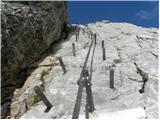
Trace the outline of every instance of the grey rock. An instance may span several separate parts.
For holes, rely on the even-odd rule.
[[[2,42],[2,79],[1,83],[2,83],[1,89],[2,89],[1,99],[2,99],[1,104],[5,103],[5,99],[11,96],[17,86],[20,87],[23,85],[25,77],[27,74],[27,67],[39,59],[42,54],[51,47],[52,43],[58,40],[61,34],[65,24],[66,24],[68,19],[67,16],[67,6],[66,2],[62,1],[56,1],[40,2],[30,1],[31,2],[24,1],[18,2],[1,2],[1,14]],[[26,72],[21,72],[24,70]]]

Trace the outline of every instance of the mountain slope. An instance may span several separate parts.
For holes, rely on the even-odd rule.
[[[158,29],[152,28],[146,28],[138,27],[134,25],[126,23],[113,23],[105,21],[89,24],[87,26],[79,25],[78,24],[78,28],[80,28],[79,38],[76,43],[76,38],[74,33],[71,33],[68,39],[60,42],[56,44],[54,50],[53,55],[48,56],[42,63],[49,63],[54,61],[56,65],[48,70],[48,74],[44,76],[44,81],[42,82],[39,77],[32,77],[35,76],[40,76],[41,72],[34,71],[30,77],[30,82],[21,94],[20,97],[22,98],[13,103],[13,108],[20,102],[24,101],[33,91],[33,87],[39,84],[39,85],[43,83],[43,87],[45,88],[45,93],[47,97],[53,106],[51,110],[47,113],[44,113],[46,107],[42,101],[31,107],[21,118],[71,118],[77,94],[78,87],[77,82],[80,76],[80,74],[89,46],[91,40],[88,36],[88,32],[97,33],[97,42],[94,59],[93,68],[92,87],[95,106],[96,109],[94,113],[96,116],[100,116],[100,111],[106,114],[110,112],[114,112],[134,108],[142,108],[146,112],[144,116],[140,116],[146,118],[158,118],[158,50]],[[112,65],[116,73],[115,74],[115,79],[114,83],[115,89],[109,89],[109,71]],[[63,75],[63,72],[56,57],[61,55],[67,69],[67,73]],[[84,89],[82,97],[81,111],[80,113],[82,117],[86,114],[84,112],[86,95]],[[102,56],[102,50],[101,43],[104,39],[104,44],[106,51],[106,59],[107,60],[103,61]],[[140,93],[139,91],[142,87],[145,75],[148,75],[148,81],[146,82],[144,92]],[[72,44],[74,41],[76,48],[76,56],[72,56]]]

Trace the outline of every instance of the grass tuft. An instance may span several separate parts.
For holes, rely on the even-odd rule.
[[[39,96],[35,94],[32,95],[33,101],[33,105],[34,105],[40,101],[41,101]]]

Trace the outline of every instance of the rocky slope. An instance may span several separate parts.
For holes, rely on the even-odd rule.
[[[40,64],[55,64],[51,67],[40,67],[33,72],[24,85],[21,89],[17,89],[13,100],[12,109],[12,116],[13,118],[17,117],[19,113],[24,113],[23,111],[25,108],[27,112],[20,118],[71,118],[77,94],[78,87],[77,82],[79,78],[80,74],[89,46],[91,40],[88,36],[88,32],[97,33],[97,42],[94,59],[93,68],[92,87],[95,106],[96,109],[91,118],[99,118],[112,112],[134,108],[141,108],[145,111],[143,116],[135,115],[141,113],[134,113],[136,118],[158,118],[158,90],[159,92],[158,83],[159,83],[158,78],[158,29],[154,28],[145,28],[126,23],[113,23],[106,21],[102,22],[97,22],[86,26],[78,25],[80,29],[80,35],[77,43],[75,40],[75,34],[72,33],[68,39],[60,42],[56,44],[52,54],[45,59]],[[33,88],[38,85],[41,86],[44,90],[46,96],[49,100],[53,106],[51,110],[47,113],[44,112],[46,107],[42,101],[38,102],[38,100],[33,106],[29,105],[29,101],[33,102],[35,98],[30,95],[35,94]],[[115,89],[109,89],[109,69],[114,65],[115,75]],[[64,75],[62,69],[56,57],[61,55],[67,68],[67,73]],[[84,116],[85,101],[86,95],[84,89],[83,94],[80,116]],[[101,42],[103,39],[106,51],[106,59],[104,62],[102,59],[102,51]],[[142,93],[139,91],[142,87],[145,77],[147,78],[147,83],[146,81],[144,92]],[[74,41],[76,48],[76,56],[73,56],[72,51],[72,44]],[[44,76],[43,71],[44,71],[48,71]],[[148,74],[148,77],[144,76]]]
[[[21,87],[25,80],[27,75],[26,71],[30,65],[40,58],[41,55],[48,49],[49,49],[53,42],[58,40],[63,30],[64,26],[67,22],[67,13],[66,2],[61,1],[39,2],[27,2],[23,1],[19,2],[15,2],[9,1],[11,2],[1,2],[1,17],[2,39],[2,80],[1,84],[2,95],[1,93],[2,116],[4,117],[9,109],[9,105],[11,101],[13,95],[12,94],[17,87]]]

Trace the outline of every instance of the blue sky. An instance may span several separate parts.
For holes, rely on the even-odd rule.
[[[158,10],[159,12],[159,6],[157,1],[68,1],[68,5],[69,19],[70,23],[86,24],[92,22],[104,20],[109,20],[113,22],[127,22],[132,23],[139,26],[148,27],[157,27],[158,29],[159,24],[158,20],[159,16]]]

